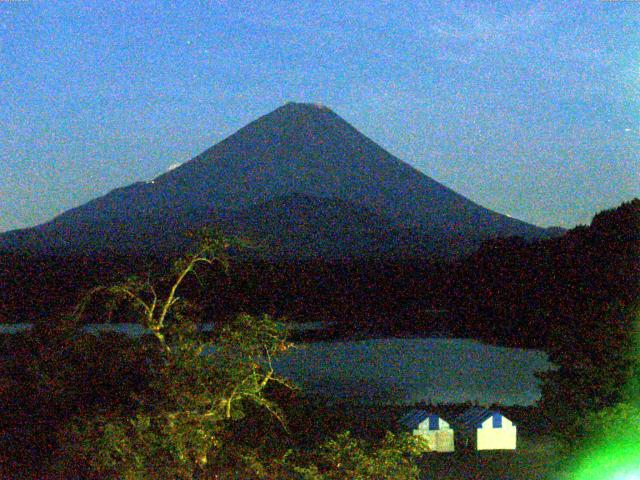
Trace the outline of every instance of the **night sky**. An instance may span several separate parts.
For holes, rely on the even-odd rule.
[[[390,2],[258,1],[98,2],[0,0],[0,231],[34,225],[117,187],[157,176],[175,164],[186,161],[258,117],[289,101],[322,102],[393,154],[456,191],[489,208],[542,226],[587,224],[594,213],[640,195],[640,1],[507,2],[408,1]]]

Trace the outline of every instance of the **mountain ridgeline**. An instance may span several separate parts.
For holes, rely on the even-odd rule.
[[[256,239],[271,255],[300,258],[319,257],[333,259],[381,255],[401,256],[407,254],[448,257],[477,248],[483,241],[497,237],[519,236],[529,240],[551,237],[557,232],[540,228],[486,209],[433,180],[387,152],[328,108],[312,104],[289,103],[256,120],[191,160],[149,182],[141,182],[119,189],[64,213],[44,225],[0,234],[0,250],[46,253],[77,252],[109,252],[120,254],[140,252],[176,252],[185,249],[184,231],[214,224],[226,233]]]

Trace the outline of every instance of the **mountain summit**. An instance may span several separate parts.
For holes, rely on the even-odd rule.
[[[93,251],[98,250],[129,251],[139,249],[173,249],[179,245],[182,231],[214,222],[230,234],[267,235],[275,249],[284,237],[290,240],[287,255],[349,256],[402,250],[447,253],[469,250],[488,238],[515,235],[530,238],[549,236],[546,230],[494,212],[474,203],[399,160],[360,132],[327,107],[316,104],[288,103],[257,119],[191,160],[149,182],[141,182],[119,189],[62,214],[44,225],[0,235],[0,249],[16,249]],[[297,222],[276,222],[277,217]]]

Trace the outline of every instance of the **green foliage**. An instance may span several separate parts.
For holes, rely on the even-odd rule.
[[[290,463],[291,478],[302,480],[341,480],[345,479],[372,480],[392,479],[405,480],[419,479],[419,470],[414,460],[427,450],[427,446],[420,437],[406,435],[396,436],[388,431],[385,437],[377,446],[353,437],[348,430],[337,435],[323,444],[315,451],[308,454],[307,458],[293,460],[285,457],[285,464]]]
[[[624,438],[633,439],[636,445],[640,440],[640,406],[627,403],[620,403],[611,407],[595,412],[588,414],[582,426],[585,438],[603,440],[608,442]]]
[[[637,341],[637,331],[639,323],[638,306],[627,307],[619,303],[598,309],[583,317],[580,326],[574,328],[572,332],[566,331],[558,332],[556,346],[550,353],[551,360],[558,365],[557,369],[539,375],[543,381],[541,406],[555,431],[569,445],[576,447],[580,441],[589,438],[590,432],[585,426],[598,415],[621,402],[638,400],[638,378],[640,362]]]
[[[63,434],[65,441],[65,449],[62,457],[65,463],[72,459],[85,467],[89,471],[103,478],[143,479],[148,478],[173,478],[188,479],[193,477],[197,469],[205,466],[210,452],[220,447],[220,443],[218,439],[221,429],[213,419],[207,421],[193,416],[164,413],[154,414],[140,411],[133,416],[102,416],[92,419],[84,419],[73,424]]]
[[[211,463],[225,464],[229,437],[228,424],[243,417],[245,405],[249,403],[260,406],[282,421],[279,407],[263,393],[272,381],[288,385],[275,375],[271,362],[273,357],[289,348],[284,333],[270,317],[241,315],[223,329],[214,341],[206,341],[197,330],[198,310],[178,295],[180,286],[188,275],[196,275],[196,266],[220,263],[226,270],[227,261],[224,251],[231,244],[220,236],[206,235],[196,253],[175,262],[169,281],[163,279],[158,287],[149,279],[130,278],[121,284],[93,289],[75,312],[80,316],[97,294],[105,295],[108,307],[113,308],[120,301],[129,302],[138,312],[137,320],[151,331],[155,340],[150,350],[151,374],[147,393],[137,399],[137,405],[133,412],[111,411],[89,417],[83,415],[61,435],[64,447],[61,457],[66,462],[71,457],[102,475],[126,478],[192,478],[198,472],[204,472]]]

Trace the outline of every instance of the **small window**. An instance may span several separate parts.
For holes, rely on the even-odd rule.
[[[432,414],[429,418],[429,430],[438,430],[439,428],[439,419],[437,416],[433,415]]]
[[[493,416],[493,428],[502,428],[502,417],[499,413],[495,413]]]

